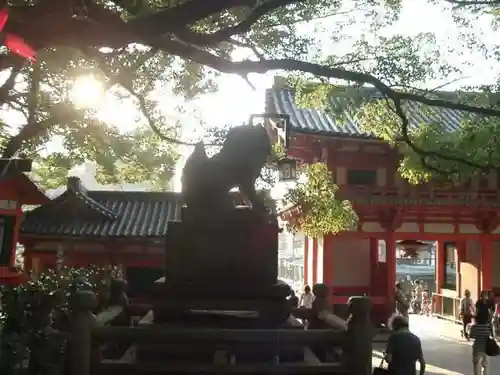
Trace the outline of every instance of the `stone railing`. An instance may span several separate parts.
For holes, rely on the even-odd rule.
[[[327,307],[327,298],[321,297],[328,294],[327,287],[315,286],[316,301],[312,309],[296,309],[297,318],[309,320],[308,329],[302,329],[301,325],[286,324],[290,328],[272,329],[227,329],[185,328],[172,325],[166,326],[152,324],[154,318],[151,310],[136,327],[107,327],[100,324],[92,313],[96,300],[95,295],[90,292],[79,292],[73,301],[72,312],[72,327],[69,356],[70,375],[109,375],[123,373],[138,375],[142,374],[183,373],[226,373],[239,374],[248,373],[271,374],[282,373],[307,374],[321,372],[336,374],[369,375],[372,369],[372,343],[376,332],[370,321],[371,300],[366,297],[352,297],[348,302],[350,314],[349,319],[345,321],[332,314]],[[103,359],[93,350],[108,342],[119,342],[129,344],[130,348],[152,345],[158,348],[180,346],[184,345],[194,353],[200,345],[213,348],[213,361],[210,365],[191,362],[179,364],[158,360],[136,358],[134,350],[130,349],[118,360]],[[252,364],[240,362],[238,351],[243,349],[250,352],[264,348],[267,355],[274,356],[275,360]],[[280,354],[291,348],[300,349],[302,360],[288,362]]]
[[[13,318],[4,331],[0,326],[0,374],[16,375],[28,373],[32,374],[57,375],[65,373],[70,363],[71,353],[75,335],[79,330],[79,322],[74,318],[78,316],[76,311],[83,292],[72,293],[69,297],[68,304],[61,305],[57,290],[55,294],[40,294],[40,303],[30,320]],[[91,320],[96,326],[119,325],[129,325],[130,315],[128,302],[125,292],[125,283],[121,280],[114,280],[111,284],[111,289],[105,301],[92,292],[84,292],[93,294],[95,300],[91,312]],[[109,346],[105,345],[99,348],[99,352],[106,352]],[[15,322],[20,322],[25,324],[16,328]],[[60,309],[63,305],[67,309]],[[61,290],[61,294],[67,292]],[[116,346],[113,351],[116,353]]]

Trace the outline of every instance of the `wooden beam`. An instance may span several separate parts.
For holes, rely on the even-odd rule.
[[[93,368],[92,375],[120,375],[124,374],[145,375],[176,374],[257,374],[261,375],[274,374],[292,375],[311,374],[328,374],[347,375],[351,373],[340,363],[327,363],[313,364],[301,362],[302,363],[294,363],[272,364],[267,363],[257,364],[241,364],[221,366],[191,363],[193,364],[179,364],[159,362],[131,363],[114,360],[103,360]]]
[[[32,161],[31,159],[9,158],[0,158],[0,170],[2,170],[8,166],[9,170],[21,172],[30,172],[32,169]]]
[[[342,345],[346,340],[345,332],[340,332],[328,329],[311,330],[307,331],[294,329],[202,329],[162,328],[158,327],[152,328],[147,326],[131,328],[129,327],[98,327],[93,331],[94,339],[103,342],[152,343],[166,343],[173,342],[177,343],[216,342],[222,344],[257,343],[294,343],[303,345],[323,342],[333,345]]]

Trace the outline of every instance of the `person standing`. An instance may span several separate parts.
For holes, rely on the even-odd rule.
[[[299,303],[299,307],[312,308],[312,305],[315,297],[314,296],[310,288],[307,284],[304,288],[304,293],[301,295]]]
[[[482,290],[480,294],[480,296],[477,302],[476,303],[476,310],[479,310],[479,308],[485,308],[488,313],[488,321],[490,324],[493,320],[494,308],[494,304],[492,301],[491,296],[491,292],[485,291],[487,290]],[[491,334],[493,335],[493,328],[491,324],[490,325]]]
[[[397,312],[408,320],[409,318],[408,311],[410,306],[409,302],[405,297],[403,287],[403,283],[399,281],[396,285],[396,294],[395,292],[396,308]]]
[[[389,325],[392,331],[388,341],[385,358],[387,361],[389,374],[394,375],[416,375],[416,362],[420,362],[420,375],[424,375],[426,366],[425,360],[423,354],[421,340],[415,335],[409,331],[409,327],[408,320],[404,317],[400,315],[396,315],[391,318]]]
[[[415,280],[415,296],[414,309],[414,313],[420,314],[422,309],[423,291],[424,293],[423,288],[419,280]]]
[[[465,337],[469,341],[469,337],[467,329],[472,320],[473,308],[473,302],[470,291],[467,288],[464,293],[464,297],[460,300],[460,315],[462,322],[463,327],[461,333],[462,337]]]
[[[486,304],[479,304],[476,311],[475,322],[471,327],[469,335],[474,341],[472,353],[473,367],[474,375],[488,375],[489,365],[489,359],[486,353],[486,348],[491,332],[491,327],[489,317],[489,312]]]
[[[493,329],[494,337],[496,338],[500,338],[500,303],[498,303],[497,305],[496,303],[495,312],[493,318]]]
[[[490,303],[489,294],[487,291],[483,290],[482,290],[476,303],[476,309],[477,309],[481,306],[485,306],[488,310],[489,312],[490,307]]]
[[[407,278],[402,281],[403,285],[403,290],[405,297],[408,301],[411,301],[412,299],[412,294],[414,287],[411,277],[411,275],[407,275],[406,277]]]

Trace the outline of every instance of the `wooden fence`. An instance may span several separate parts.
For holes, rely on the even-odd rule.
[[[251,373],[273,374],[288,373],[299,374],[320,373],[366,375],[371,374],[372,342],[386,342],[388,332],[375,331],[370,321],[371,301],[366,297],[353,297],[348,303],[350,318],[346,321],[331,313],[328,290],[320,285],[314,287],[316,298],[313,309],[294,309],[286,329],[224,329],[180,328],[172,324],[168,328],[163,325],[154,325],[154,314],[147,306],[113,305],[98,314],[94,314],[98,297],[91,291],[78,291],[70,297],[69,331],[60,332],[48,325],[43,331],[48,334],[50,339],[32,349],[29,358],[22,359],[17,368],[6,372],[7,375],[15,374],[76,375],[108,375],[124,372],[133,375],[169,373],[223,373],[242,374]],[[186,348],[188,357],[201,346],[213,353],[213,358],[208,360],[209,365],[192,363],[175,364],[161,359],[161,353],[168,353],[169,349]],[[259,352],[272,359],[250,364],[240,360],[241,352]],[[160,359],[137,355],[139,349],[154,348]],[[136,327],[131,327],[127,316],[144,316]],[[290,348],[299,353],[300,362],[287,360]],[[311,329],[305,330],[299,319],[308,319]],[[64,342],[65,351],[57,350],[57,342]],[[64,355],[56,358],[52,356],[56,352]]]
[[[440,318],[452,321],[459,323],[461,322],[460,317],[460,297],[453,297],[445,295],[438,293],[432,293],[432,303],[433,315]]]
[[[265,374],[312,374],[319,373],[365,375],[372,374],[372,350],[373,340],[376,332],[370,321],[371,300],[366,297],[353,297],[349,302],[350,317],[346,322],[327,311],[329,309],[296,310],[295,314],[311,319],[311,324],[324,327],[306,330],[294,328],[282,329],[217,329],[166,327],[148,324],[153,321],[151,312],[136,327],[112,327],[101,324],[92,313],[97,297],[91,292],[78,292],[73,300],[71,322],[72,328],[68,354],[70,358],[70,375],[109,375],[118,374],[153,375],[166,373],[187,374],[244,374],[248,373]],[[129,350],[118,361],[100,358],[98,347],[110,342],[128,343],[131,347],[149,345],[158,349],[184,345],[194,351],[197,345],[204,345],[214,349],[213,360],[210,365],[191,363],[174,364],[159,360],[144,360],[133,355],[133,350]],[[240,362],[237,352],[241,349],[265,348],[274,355],[275,360],[270,362],[251,364]],[[285,362],[280,359],[280,352],[289,347],[299,348],[303,354],[303,360],[299,362]],[[324,354],[318,356],[318,350]]]

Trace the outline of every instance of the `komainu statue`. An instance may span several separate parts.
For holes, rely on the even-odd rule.
[[[255,182],[272,150],[271,142],[264,127],[260,125],[242,125],[230,129],[219,153],[210,158],[206,154],[204,144],[200,143],[196,145],[193,152],[187,160],[183,170],[182,183],[182,194],[184,202],[188,208],[199,209],[210,207],[220,209],[226,209],[234,206],[233,200],[228,191],[234,187],[239,187],[242,196],[246,198],[254,209],[263,209],[263,202],[258,199],[255,187]]]

